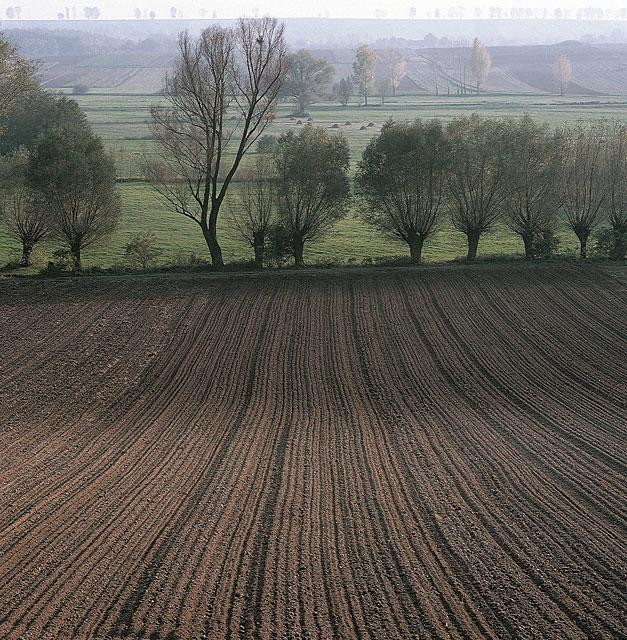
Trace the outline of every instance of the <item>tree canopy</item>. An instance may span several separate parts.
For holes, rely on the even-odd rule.
[[[290,236],[296,266],[303,265],[303,246],[306,241],[317,239],[329,231],[336,222],[344,216],[350,193],[348,176],[349,154],[348,142],[343,135],[331,135],[324,129],[307,125],[299,133],[289,132],[280,136],[275,157],[276,167],[277,209],[278,219]]]
[[[305,115],[311,104],[322,97],[330,84],[335,73],[333,66],[324,59],[315,57],[307,51],[301,50],[288,56],[286,76],[282,91],[284,95],[293,99],[296,106],[296,115]]]
[[[379,135],[368,144],[358,165],[355,183],[367,209],[360,215],[366,222],[408,244],[412,259],[420,263],[423,244],[436,228],[445,195],[445,182],[450,160],[449,146],[441,122],[437,120],[426,122],[417,120],[412,123],[387,122]]]

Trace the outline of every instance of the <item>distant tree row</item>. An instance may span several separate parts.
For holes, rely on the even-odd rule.
[[[294,115],[301,117],[307,115],[309,107],[315,102],[331,97],[346,106],[355,92],[366,107],[370,96],[378,95],[383,106],[388,95],[395,96],[402,81],[407,74],[407,63],[402,53],[394,48],[381,49],[378,53],[367,45],[361,45],[356,51],[351,75],[340,79],[329,92],[329,86],[335,74],[335,68],[325,59],[315,57],[308,51],[300,50],[288,56],[286,67],[286,78],[281,94],[295,103]],[[438,79],[447,84],[446,92],[450,95],[452,82],[458,94],[481,93],[492,66],[492,60],[488,48],[476,37],[471,48],[462,50],[469,51],[443,65],[435,58],[431,60],[434,76],[435,95],[440,94]],[[572,64],[567,56],[559,55],[552,68],[555,85],[561,96],[566,93],[573,76]]]

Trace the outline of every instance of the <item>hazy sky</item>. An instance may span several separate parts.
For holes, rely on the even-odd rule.
[[[493,0],[484,2],[480,0],[452,0],[443,2],[435,0],[323,0],[316,2],[302,0],[90,0],[0,0],[0,16],[4,19],[6,6],[20,6],[22,19],[53,19],[67,6],[76,8],[77,16],[81,18],[84,5],[99,6],[102,19],[132,18],[136,7],[146,13],[153,9],[159,18],[168,18],[171,5],[177,7],[184,18],[199,18],[201,9],[205,9],[209,18],[215,9],[218,17],[231,18],[245,14],[266,13],[280,17],[319,16],[365,18],[373,18],[383,10],[387,18],[406,18],[412,5],[417,7],[419,17],[426,17],[427,12],[439,7],[445,17],[448,6],[464,6],[472,16],[475,7],[486,9],[490,6],[515,7],[546,7],[551,11],[556,7],[574,10],[580,7],[593,5],[607,9],[617,8],[625,4],[624,0],[512,0],[508,2]]]

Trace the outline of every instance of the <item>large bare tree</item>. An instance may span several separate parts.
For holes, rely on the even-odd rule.
[[[534,243],[543,233],[553,232],[560,200],[559,180],[562,152],[562,141],[560,133],[553,131],[546,125],[537,124],[530,116],[526,115],[522,119],[510,122],[505,132],[505,169],[503,209],[508,226],[523,239],[526,259],[531,259],[535,255]]]
[[[486,119],[474,114],[469,117],[458,118],[450,123],[447,128],[451,149],[451,167],[447,183],[450,205],[451,220],[454,228],[467,235],[468,247],[467,260],[473,260],[476,256],[479,240],[482,234],[491,230],[499,219],[505,195],[505,156],[503,144],[506,125],[505,121]]]
[[[563,185],[561,204],[564,220],[576,235],[580,243],[580,258],[587,258],[587,242],[594,229],[601,223],[603,216],[603,208],[607,201],[603,148],[606,143],[606,130],[604,125],[596,123],[589,125],[583,125],[567,127],[564,132],[565,150]]]
[[[212,26],[202,32],[198,39],[192,39],[186,32],[179,35],[179,53],[173,72],[166,77],[164,92],[166,105],[152,108],[152,130],[159,149],[157,156],[146,160],[146,175],[155,189],[177,213],[191,219],[200,226],[211,256],[213,267],[223,267],[223,259],[217,233],[218,217],[228,190],[244,155],[262,134],[272,119],[286,71],[286,51],[283,25],[271,18],[258,19],[241,19],[235,28]]]

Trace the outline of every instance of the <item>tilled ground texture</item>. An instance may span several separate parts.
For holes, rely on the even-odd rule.
[[[592,268],[511,266],[486,269],[401,270],[222,277],[197,276],[0,282],[0,638],[145,638],[150,640],[316,638],[408,639],[413,638],[626,638],[627,520],[625,284]]]

